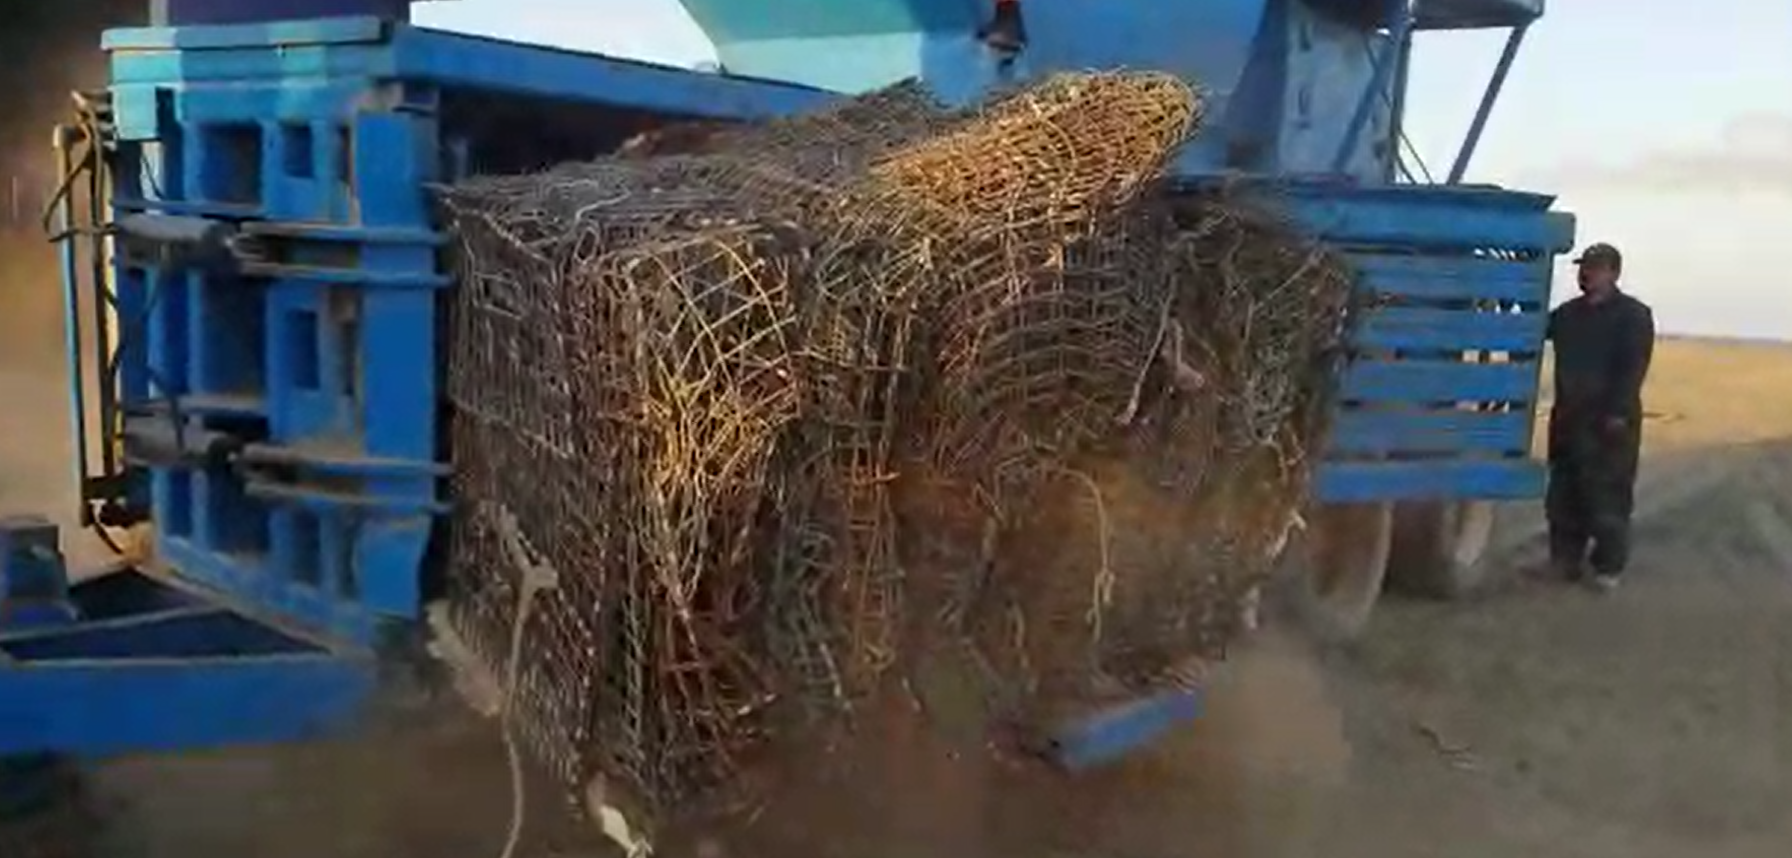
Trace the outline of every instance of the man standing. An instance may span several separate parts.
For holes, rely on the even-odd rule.
[[[1629,529],[1642,429],[1641,389],[1651,361],[1655,332],[1651,308],[1618,288],[1623,258],[1615,247],[1600,242],[1587,248],[1576,261],[1581,295],[1554,309],[1548,320],[1547,337],[1554,345],[1554,404],[1548,419],[1549,483],[1546,500],[1552,567],[1570,580],[1581,581],[1590,562],[1595,587],[1608,591],[1616,587],[1629,558]]]

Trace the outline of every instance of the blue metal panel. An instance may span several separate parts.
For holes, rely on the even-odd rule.
[[[1553,197],[1489,189],[1465,188],[1444,189],[1414,186],[1351,189],[1318,185],[1283,186],[1265,194],[1272,205],[1278,203],[1290,212],[1296,225],[1323,239],[1367,251],[1375,248],[1475,251],[1492,248],[1529,253],[1562,253],[1572,248],[1574,224],[1571,216],[1549,212]]]
[[[983,0],[871,0],[849,3],[815,0],[682,0],[696,22],[709,33],[724,67],[731,73],[793,81],[837,92],[858,92],[918,77],[949,102],[962,103],[1011,81],[1063,71],[1096,68],[1144,68],[1174,73],[1205,88],[1212,127],[1258,119],[1257,109],[1281,108],[1279,104],[1239,104],[1236,118],[1228,107],[1263,34],[1282,46],[1293,32],[1286,15],[1277,15],[1277,30],[1264,30],[1268,8],[1286,5],[1282,0],[1157,3],[1134,0],[1093,4],[1071,0],[1029,0],[1023,4],[1029,45],[1011,64],[989,49],[977,35],[992,10]],[[1227,133],[1215,129],[1197,139],[1179,163],[1189,172],[1211,172],[1229,167]],[[1257,124],[1259,130],[1274,129],[1260,146],[1273,157],[1285,118],[1280,113]],[[1284,64],[1260,64],[1261,91],[1282,89]],[[1361,54],[1360,31],[1348,30],[1348,49]]]
[[[1463,410],[1411,411],[1346,410],[1339,414],[1328,441],[1328,455],[1341,457],[1356,456],[1382,457],[1417,454],[1525,454],[1530,448],[1533,435],[1530,414],[1522,412],[1488,412]]]
[[[642,110],[669,116],[741,120],[782,115],[818,107],[838,94],[802,86],[740,77],[705,74],[633,61],[548,49],[406,27],[397,29],[392,40],[391,74],[402,79],[427,81],[445,87],[461,87],[501,93],[573,99],[581,103]]]
[[[160,557],[186,579],[227,594],[262,611],[305,628],[364,643],[372,643],[378,630],[377,617],[356,601],[340,599],[322,586],[326,580],[341,580],[343,560],[342,534],[328,517],[312,509],[300,514],[285,508],[273,521],[272,551],[268,557],[235,557],[210,551],[186,539],[162,535],[156,548]],[[407,572],[413,579],[421,574],[420,566],[365,569],[363,577],[396,577]],[[291,564],[282,568],[275,563]]]
[[[252,478],[238,466],[156,467],[158,541],[163,557],[188,578],[311,629],[371,645],[384,619],[415,618],[420,567],[434,495],[433,299],[428,287],[439,285],[433,242],[357,242],[365,227],[427,235],[430,226],[422,190],[436,161],[433,117],[380,111],[405,99],[374,100],[372,71],[390,63],[368,38],[384,31],[359,20],[114,34],[113,45],[162,43],[205,46],[175,52],[135,48],[114,55],[115,76],[156,86],[122,86],[114,96],[124,103],[175,84],[150,138],[181,142],[181,157],[151,165],[180,182],[145,189],[145,201],[123,199],[122,206],[307,223],[338,222],[344,233],[319,240],[277,228],[253,232],[269,250],[235,272],[181,271],[186,313],[158,317],[153,337],[168,345],[149,360],[152,376],[181,382],[163,385],[138,406],[159,404],[172,421],[190,396],[232,402],[243,438],[295,453],[278,471]],[[408,474],[327,478],[303,452],[325,450],[331,460],[408,463]],[[373,395],[391,399],[391,408],[363,409]],[[297,67],[310,73],[289,83],[279,77]],[[247,47],[258,38],[280,45]]]
[[[289,47],[299,45],[377,43],[385,37],[389,24],[377,17],[353,16],[308,20],[294,20],[202,27],[149,27],[112,29],[102,35],[101,46],[107,52]]]
[[[912,77],[922,78],[951,101],[967,100],[1011,80],[1087,68],[1152,68],[1176,73],[1206,88],[1210,112],[1205,129],[1179,159],[1178,168],[1189,175],[1237,171],[1344,175],[1375,182],[1390,181],[1399,144],[1395,114],[1403,98],[1409,28],[1520,26],[1542,15],[1541,0],[1441,0],[1409,7],[1399,0],[1377,3],[1283,0],[1221,0],[1156,3],[1139,0],[1027,0],[1019,5],[1027,34],[1026,48],[1011,58],[991,50],[978,36],[993,11],[987,0],[867,0],[851,3],[816,0],[681,0],[710,37],[724,66],[732,72],[796,81],[836,91],[857,92]]]
[[[1117,759],[1154,742],[1178,727],[1198,717],[1203,709],[1204,697],[1200,691],[1172,690],[1112,707],[1060,727],[1049,737],[1049,752],[1054,762],[1069,771],[1079,771]]]
[[[1355,343],[1369,349],[1445,351],[1479,350],[1523,352],[1540,350],[1548,316],[1545,312],[1510,313],[1389,306],[1374,309],[1366,313],[1355,333]]]
[[[1499,28],[1526,26],[1544,15],[1545,0],[1416,0],[1414,7],[1420,28],[1432,30]]]
[[[1359,187],[1311,181],[1250,184],[1241,193],[1282,209],[1293,222],[1343,252],[1356,271],[1365,309],[1351,332],[1351,354],[1340,382],[1338,413],[1316,483],[1320,499],[1331,501],[1506,499],[1539,487],[1521,466],[1477,460],[1490,453],[1524,456],[1529,450],[1552,269],[1551,256],[1572,246],[1573,218],[1550,211],[1551,197],[1479,187]],[[1479,362],[1488,352],[1505,354],[1507,363]]]
[[[203,81],[231,82],[239,86],[258,80],[270,81],[257,97],[277,99],[283,112],[304,115],[306,110],[293,102],[311,97],[323,87],[358,85],[360,95],[376,80],[396,80],[504,94],[563,99],[608,108],[632,108],[672,116],[730,119],[760,118],[810,109],[838,96],[834,93],[783,83],[699,73],[640,62],[556,50],[359,19],[346,19],[198,28],[116,30],[107,34],[106,46],[113,51],[112,78],[114,86]],[[327,116],[342,118],[354,109],[352,101],[328,104]],[[265,112],[251,114],[244,103],[235,118],[274,119]]]
[[[1479,364],[1436,360],[1388,361],[1361,359],[1348,366],[1341,383],[1341,398],[1348,402],[1403,403],[1524,402],[1536,397],[1535,366],[1519,363]]]
[[[42,522],[8,522],[0,530],[0,758],[59,751],[94,754],[173,749],[300,738],[346,725],[369,699],[376,676],[371,652],[335,652],[132,570],[119,570],[69,586],[57,544],[56,528]]]
[[[151,23],[158,26],[176,25],[225,24],[247,21],[279,20],[332,17],[350,15],[371,15],[401,20],[407,17],[411,0],[255,0],[249,3],[242,0],[151,0]]]
[[[145,379],[125,394],[140,423],[177,439],[185,432],[223,433],[252,443],[258,454],[229,463],[154,462],[150,481],[161,553],[185,578],[310,630],[370,646],[388,621],[415,619],[432,516],[447,509],[438,496],[435,290],[445,287],[426,191],[441,165],[495,158],[518,168],[593,154],[639,130],[642,117],[759,118],[808,108],[835,96],[819,91],[434,32],[362,18],[111,32],[114,94],[126,159],[140,161],[151,180],[121,185],[117,210],[221,218],[251,240],[230,270],[161,270],[138,259],[121,259],[117,277],[128,300],[152,309],[140,337],[149,347],[124,354],[125,372]],[[531,122],[577,127],[571,149],[549,150],[507,134],[512,125],[480,122],[497,110],[523,111]]]
[[[69,585],[58,541],[58,529],[44,518],[32,516],[0,518],[0,633],[18,629],[60,625],[72,618],[73,610],[69,603]]]
[[[1540,307],[1548,303],[1553,268],[1548,260],[1517,262],[1467,256],[1355,255],[1351,260],[1359,279],[1359,287],[1375,296],[1432,301],[1496,301]]]
[[[743,41],[813,39],[852,34],[953,30],[972,31],[980,24],[987,3],[976,0],[865,0],[844,4],[834,0],[781,0],[771,3],[742,0],[681,0],[685,9],[719,48]]]
[[[1492,500],[1522,500],[1537,497],[1543,490],[1545,480],[1542,464],[1530,460],[1513,458],[1493,460],[1446,460],[1431,462],[1331,462],[1319,472],[1315,493],[1320,501],[1328,503],[1348,503],[1465,498]]]
[[[376,679],[371,659],[356,661],[330,655],[295,655],[248,658],[184,659],[73,660],[0,666],[0,756],[48,751],[77,751],[85,755],[104,755],[311,739],[349,726],[372,692]]]
[[[198,605],[168,608],[115,618],[89,619],[63,627],[16,634],[0,634],[0,651],[17,667],[54,661],[118,659],[198,659],[222,655],[245,656],[296,654],[317,654],[317,650],[273,629],[215,606]]]
[[[1392,25],[1390,35],[1384,39],[1377,39],[1373,49],[1371,75],[1356,99],[1356,106],[1338,144],[1331,168],[1332,174],[1345,174],[1347,169],[1361,142],[1362,133],[1372,118],[1379,113],[1384,116],[1392,99],[1387,84],[1397,76],[1400,58],[1398,53],[1412,33],[1413,19],[1409,12],[1402,12]]]

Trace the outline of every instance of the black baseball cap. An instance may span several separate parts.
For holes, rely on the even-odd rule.
[[[1574,260],[1574,264],[1579,265],[1593,264],[1604,265],[1617,269],[1622,267],[1622,255],[1613,245],[1601,242],[1592,244],[1585,248],[1578,257]]]

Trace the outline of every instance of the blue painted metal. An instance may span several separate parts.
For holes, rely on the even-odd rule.
[[[1394,168],[1388,181],[1416,182],[1421,178],[1430,182],[1429,171],[1406,135],[1406,109],[1410,78],[1415,26],[1407,32],[1404,39],[1396,44],[1395,69],[1388,120],[1389,126],[1387,141],[1393,152],[1391,160]],[[1417,178],[1411,169],[1415,166],[1420,167],[1421,173]],[[1409,157],[1415,162],[1409,164]]]
[[[1067,723],[1052,731],[1047,746],[1049,757],[1059,766],[1070,771],[1080,771],[1113,761],[1150,744],[1201,714],[1205,695],[1199,691],[1175,690],[1124,703]]]
[[[1545,10],[1545,0],[1414,0],[1414,9],[1420,30],[1492,29],[1522,26],[1541,18]]]
[[[1288,210],[1295,225],[1325,241],[1357,253],[1372,253],[1378,250],[1475,259],[1492,250],[1546,256],[1571,249],[1574,232],[1573,216],[1549,211],[1554,197],[1473,186],[1372,186],[1354,187],[1308,183],[1274,186],[1263,193],[1264,204]]]
[[[1467,401],[1498,402],[1525,402],[1535,395],[1530,368],[1522,363],[1471,363],[1445,360],[1401,359],[1385,360],[1365,356],[1354,361],[1346,371],[1340,385],[1340,397],[1348,403],[1453,403]]]
[[[1392,306],[1370,309],[1359,322],[1354,337],[1356,344],[1371,351],[1394,350],[1405,352],[1460,352],[1466,350],[1514,352],[1535,351],[1542,340],[1547,317],[1544,312],[1512,313],[1468,312],[1449,309]]]
[[[69,600],[69,585],[59,545],[58,528],[40,516],[0,518],[0,630],[62,625],[75,616]]]
[[[47,750],[77,750],[84,756],[170,751],[235,744],[257,744],[314,739],[349,728],[364,710],[376,684],[372,661],[361,667],[332,655],[266,656],[251,658],[224,655],[159,659],[69,660],[59,663],[31,663],[7,667],[0,704],[0,754],[26,754]]]
[[[138,87],[168,87],[180,81],[220,85],[229,80],[248,89],[233,100],[174,97],[169,107],[181,123],[225,123],[254,110],[257,121],[289,121],[354,111],[354,98],[368,96],[376,81],[402,81],[409,87],[386,95],[416,100],[391,103],[389,109],[441,110],[443,97],[529,97],[566,100],[606,114],[611,124],[622,122],[625,109],[652,115],[634,118],[642,129],[672,118],[743,119],[785,114],[818,106],[835,94],[795,85],[697,73],[652,64],[548,49],[354,18],[195,28],[113,30],[102,41],[112,56],[112,84],[118,94],[121,135],[128,139],[155,139],[157,115],[153,103],[133,102]],[[599,152],[614,129],[598,128],[579,148]],[[577,124],[567,105],[556,112]],[[212,200],[240,206],[242,200]]]
[[[1528,458],[1501,459],[1454,459],[1438,461],[1360,462],[1336,463],[1321,471],[1317,477],[1316,495],[1330,503],[1354,503],[1434,499],[1463,496],[1496,501],[1527,500],[1541,495],[1545,480],[1542,469]]]
[[[1525,489],[1541,490],[1541,467],[1528,459],[1530,433],[1512,435],[1522,443],[1496,453],[1513,461],[1485,462],[1487,437],[1463,434],[1454,444],[1440,444],[1439,433],[1457,431],[1463,412],[1530,414],[1537,399],[1543,330],[1554,256],[1572,246],[1573,218],[1550,211],[1550,197],[1475,187],[1400,186],[1360,187],[1312,182],[1282,182],[1242,191],[1288,213],[1292,221],[1339,250],[1356,268],[1366,308],[1351,334],[1349,360],[1342,373],[1335,425],[1344,436],[1330,443],[1315,482],[1315,496],[1324,503],[1388,500],[1500,500],[1526,496]],[[1370,426],[1386,440],[1367,445],[1359,431]]]
[[[300,738],[347,725],[362,708],[374,684],[372,653],[332,650],[131,570],[121,570],[71,585],[58,545],[57,527],[39,518],[0,520],[0,770],[0,778],[35,796],[43,773],[57,768],[53,752],[116,753]]]
[[[743,80],[417,29],[370,18],[351,18],[108,32],[122,158],[129,163],[114,200],[120,212],[215,219],[249,242],[228,271],[170,267],[157,258],[124,258],[116,275],[123,292],[149,311],[145,348],[123,356],[141,380],[124,391],[131,432],[170,439],[217,432],[241,442],[245,454],[214,461],[202,455],[149,463],[160,552],[187,579],[311,630],[370,647],[388,624],[417,618],[421,564],[445,471],[436,458],[435,290],[450,284],[436,264],[442,237],[434,232],[424,188],[458,160],[460,169],[511,171],[595,154],[668,117],[747,119],[804,110],[831,96],[802,87]],[[563,130],[519,141],[507,132],[525,116],[532,126]]]
[[[992,10],[985,0],[870,0],[846,4],[812,0],[680,0],[712,40],[727,72],[797,82],[837,92],[859,92],[912,77],[924,80],[950,102],[968,101],[1007,79],[1025,79],[1059,70],[1126,67],[1165,70],[1199,84],[1206,94],[1208,131],[1193,141],[1177,163],[1189,175],[1228,170],[1322,173],[1330,169],[1342,134],[1375,71],[1369,57],[1378,38],[1361,25],[1342,23],[1298,0],[1251,0],[1151,2],[1131,0],[1093,4],[1079,0],[1023,0],[1029,44],[1011,63],[983,43],[976,34]],[[1377,129],[1378,143],[1364,146],[1348,166],[1349,174],[1381,181],[1389,173],[1392,153],[1385,141],[1388,103],[1375,101],[1364,124]]]
[[[1440,454],[1466,454],[1508,456],[1525,456],[1533,439],[1529,414],[1513,411],[1493,412],[1469,410],[1426,410],[1415,414],[1401,411],[1358,410],[1340,412],[1328,439],[1328,457],[1333,459],[1370,458],[1380,459],[1395,456],[1436,456]]]
[[[375,685],[375,660],[369,651],[333,650],[132,570],[120,570],[69,587],[58,556],[51,569],[37,571],[60,582],[62,609],[54,613],[14,611],[11,598],[0,602],[0,759],[31,760],[50,752],[71,751],[94,755],[303,739],[346,727],[363,711]],[[48,591],[42,577],[34,577],[27,605],[42,606]],[[56,539],[53,526],[47,534],[33,529],[32,547]],[[15,565],[7,563],[7,582],[18,582]]]
[[[1352,260],[1361,288],[1375,300],[1399,300],[1421,302],[1491,301],[1527,308],[1540,308],[1547,305],[1553,268],[1548,260],[1511,261],[1475,256],[1438,256],[1354,254]]]
[[[241,0],[150,0],[150,21],[151,26],[198,25],[212,25],[259,21],[352,16],[371,16],[399,20],[407,19],[411,0],[256,0],[252,3]]]

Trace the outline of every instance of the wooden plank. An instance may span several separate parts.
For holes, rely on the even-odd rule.
[[[1378,307],[1367,312],[1352,336],[1356,344],[1369,348],[1454,351],[1477,350],[1513,352],[1541,352],[1547,320],[1545,313],[1502,313],[1405,307]]]
[[[1439,256],[1363,254],[1349,257],[1359,277],[1359,287],[1379,296],[1421,300],[1490,300],[1542,305],[1548,301],[1552,278],[1551,264],[1547,261],[1516,262],[1463,256]]]
[[[1425,500],[1524,500],[1541,496],[1546,482],[1542,464],[1528,458],[1479,460],[1443,460],[1427,462],[1332,462],[1322,464],[1318,471],[1315,489],[1317,500],[1327,503],[1350,503]]]
[[[1537,396],[1536,365],[1531,362],[1477,364],[1438,360],[1385,361],[1374,359],[1358,359],[1347,368],[1342,379],[1341,396],[1344,401],[1372,403],[1394,402],[1429,404],[1451,402],[1528,402]]]
[[[1480,412],[1463,410],[1407,411],[1378,411],[1347,409],[1338,414],[1326,446],[1329,456],[1398,456],[1405,454],[1473,453],[1478,454],[1525,454],[1531,449],[1532,430],[1529,412]]]

